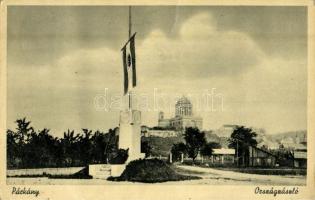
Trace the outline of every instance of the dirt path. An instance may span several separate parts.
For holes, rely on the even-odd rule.
[[[296,185],[306,185],[306,176],[283,176],[267,175],[249,174],[230,171],[227,171],[210,168],[205,168],[194,166],[187,166],[183,165],[181,166],[177,166],[177,171],[182,174],[191,175],[202,177],[202,179],[196,180],[180,181],[176,181],[160,183],[154,183],[154,185]],[[114,182],[103,179],[59,179],[37,178],[7,178],[7,184],[11,185],[22,185],[26,184],[30,185],[34,184],[45,185],[134,185],[149,184],[147,183],[119,182]]]
[[[214,183],[219,184],[248,184],[271,185],[306,185],[306,176],[286,176],[268,175],[250,174],[237,172],[220,170],[211,168],[205,168],[194,166],[186,166],[177,166],[178,169],[182,170],[186,173],[202,177],[204,179],[200,182],[205,182],[206,179],[209,182],[204,184],[210,184]]]

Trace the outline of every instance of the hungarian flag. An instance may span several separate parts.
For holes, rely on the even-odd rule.
[[[135,34],[137,33],[134,33],[129,39],[122,49],[123,55],[123,59],[124,79],[124,94],[126,94],[131,88],[136,86],[136,64],[135,45]]]

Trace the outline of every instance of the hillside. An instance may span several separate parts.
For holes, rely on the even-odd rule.
[[[173,144],[185,141],[182,137],[170,137],[166,138],[158,137],[151,136],[153,137],[142,137],[141,141],[147,141],[152,148],[152,156],[168,156]],[[294,141],[297,136],[299,139],[299,141],[303,141],[306,134],[306,131],[293,131],[289,132],[286,132],[273,135],[269,135],[267,134],[260,138],[261,141],[258,143],[268,143],[272,144],[277,143],[276,146],[278,146],[278,142],[279,142],[283,139],[290,137],[294,139]],[[205,135],[207,142],[216,142],[220,144],[224,148],[228,148],[228,138],[226,137],[220,137],[210,130],[211,131],[205,131]]]
[[[223,148],[227,148],[228,146],[228,138],[226,137],[220,137],[211,130],[207,131],[203,131],[205,132],[205,135],[207,142],[215,142],[219,143],[222,147]]]
[[[173,145],[173,144],[181,142],[184,142],[184,139],[181,137],[170,137],[166,138],[158,137],[150,136],[152,137],[142,137],[141,140],[143,141],[147,141],[152,148],[152,156],[168,156],[170,152]]]
[[[289,137],[295,140],[296,140],[297,137],[298,139],[298,140],[302,142],[303,141],[307,139],[307,131],[305,130],[300,130],[298,131],[292,131],[279,133],[271,135],[266,135],[270,140],[276,142],[280,142],[282,139],[289,138]]]
[[[181,142],[184,142],[184,138],[180,136],[178,137],[167,137],[167,138],[151,136],[152,137],[142,137],[141,140],[143,141],[147,141],[152,148],[152,156],[168,156],[173,145],[173,144]],[[205,131],[205,135],[207,142],[216,142],[220,144],[221,144],[222,147],[225,148],[228,146],[228,138],[222,137],[220,137],[210,131]]]

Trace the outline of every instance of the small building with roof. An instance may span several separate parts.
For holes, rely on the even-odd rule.
[[[307,149],[306,145],[302,144],[298,144],[300,145],[296,145],[295,149],[293,151],[294,163],[294,167],[301,168],[306,168],[307,166]]]
[[[235,150],[236,149],[221,148],[219,149],[213,149],[212,155],[211,158],[211,162],[215,164],[234,164]]]
[[[247,165],[253,167],[261,166],[262,167],[272,167],[276,166],[277,157],[273,154],[267,150],[253,146],[249,146],[249,157]]]

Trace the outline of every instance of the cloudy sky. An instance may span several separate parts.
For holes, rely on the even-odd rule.
[[[203,7],[148,6],[144,7],[133,7],[133,22],[132,31],[137,32],[136,43],[138,85],[136,89],[137,94],[148,95],[148,110],[142,112],[142,123],[153,126],[157,124],[158,109],[153,109],[154,88],[159,93],[168,96],[189,96],[193,102],[206,91],[214,90],[223,97],[223,109],[209,110],[194,104],[194,114],[203,117],[205,129],[217,129],[223,124],[241,124],[265,129],[270,134],[286,131],[306,129],[307,65],[307,11],[305,7]],[[8,13],[8,128],[15,128],[14,120],[26,116],[38,130],[47,126],[56,136],[61,136],[64,130],[71,129],[79,130],[83,128],[106,130],[119,125],[117,108],[107,111],[95,107],[94,99],[103,94],[107,87],[107,97],[122,94],[123,86],[121,48],[128,38],[128,7],[112,6],[85,7],[77,6],[50,6],[46,7],[40,6],[10,6]],[[172,117],[174,112],[172,109],[162,108],[167,117]]]

